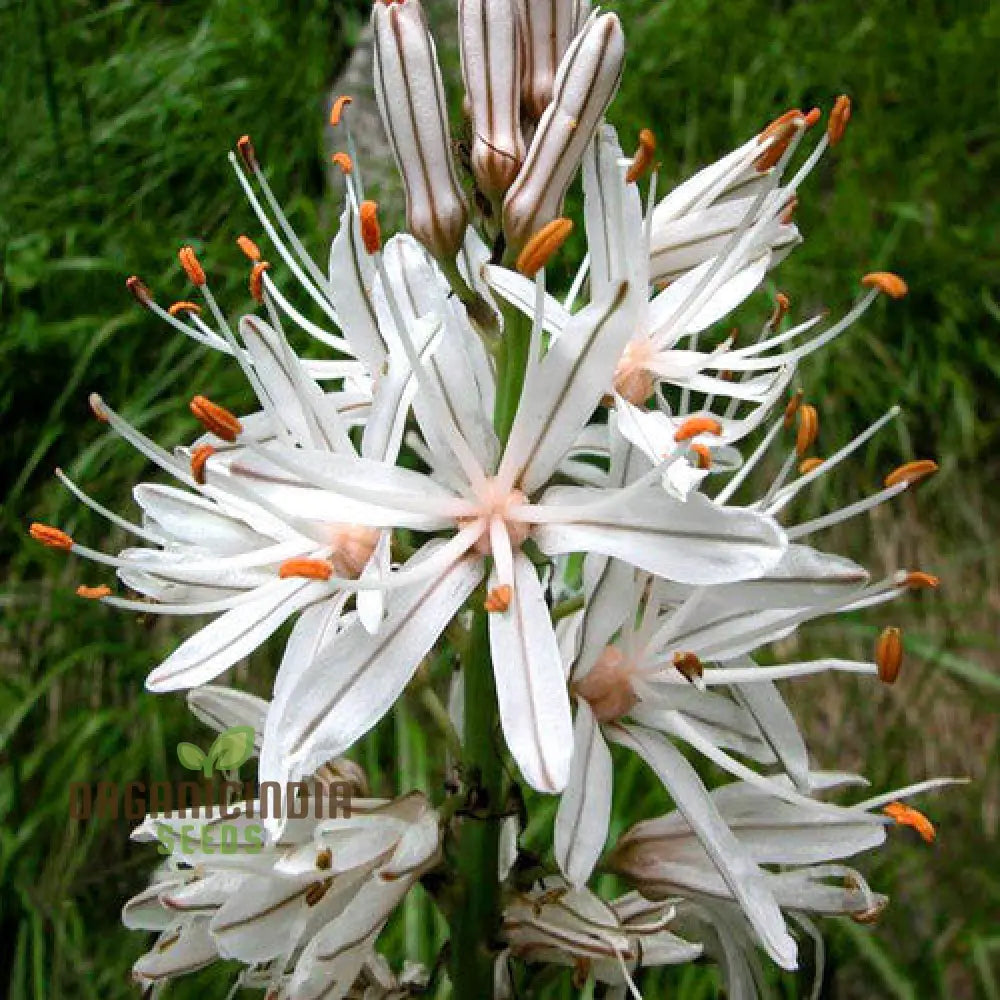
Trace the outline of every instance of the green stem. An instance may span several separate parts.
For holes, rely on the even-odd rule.
[[[450,972],[454,997],[463,1000],[488,1000],[493,996],[494,964],[502,910],[501,889],[498,876],[500,835],[505,798],[503,764],[496,743],[499,719],[490,648],[488,620],[480,592],[463,664],[464,686],[463,762],[466,787],[470,800],[459,826],[457,847],[458,903],[452,915]],[[505,332],[497,350],[497,395],[494,416],[494,427],[502,446],[507,442],[520,399],[530,343],[530,324],[512,309],[505,314]]]

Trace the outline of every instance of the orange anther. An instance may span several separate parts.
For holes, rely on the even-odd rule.
[[[885,628],[878,637],[875,648],[875,660],[880,680],[887,684],[893,684],[898,677],[902,665],[903,655],[902,632],[898,627],[892,626]]]
[[[758,136],[758,143],[762,143],[768,138],[780,131],[788,125],[793,123],[798,119],[803,117],[801,110],[797,108],[791,108],[770,122],[761,132]]]
[[[237,417],[229,411],[201,395],[197,395],[191,400],[190,409],[193,415],[200,421],[207,431],[226,441],[233,442],[243,430],[243,426]]]
[[[256,302],[263,302],[263,277],[265,272],[271,269],[270,263],[266,261],[259,261],[253,265],[249,280],[249,289]]]
[[[511,585],[503,584],[492,589],[483,604],[484,610],[490,613],[502,613],[508,611],[513,595],[513,591]]]
[[[329,119],[331,127],[338,127],[341,123],[344,111],[353,101],[352,97],[348,95],[341,95],[335,99],[332,105]]]
[[[842,139],[851,116],[852,108],[850,98],[845,95],[840,95],[836,99],[827,124],[827,136],[831,146],[838,144]]]
[[[697,467],[703,470],[707,470],[711,469],[712,463],[711,451],[705,444],[699,443],[695,443],[691,445],[691,450],[697,457]]]
[[[369,254],[378,253],[381,247],[381,233],[377,215],[378,210],[376,202],[369,199],[361,203],[359,210],[360,225],[362,238],[365,247]]]
[[[557,218],[545,225],[529,239],[517,258],[515,266],[518,271],[528,277],[534,277],[548,262],[561,247],[572,231],[573,223],[569,218]]]
[[[79,597],[92,600],[98,600],[110,596],[112,592],[108,586],[102,585],[92,587],[81,585],[76,588],[76,593]]]
[[[653,132],[646,127],[640,131],[638,139],[638,147],[626,175],[626,183],[634,183],[644,176],[653,165],[656,148],[656,141]]]
[[[237,239],[237,245],[248,259],[255,262],[261,260],[261,253],[259,248],[255,242],[245,235],[240,235]]]
[[[885,488],[890,488],[903,483],[912,485],[933,474],[938,470],[938,464],[932,460],[916,460],[905,464],[897,468],[885,477],[884,484]]]
[[[902,299],[908,292],[908,287],[905,281],[897,274],[890,272],[873,272],[863,276],[861,283],[864,287],[874,288],[894,299]]]
[[[206,276],[203,268],[198,260],[194,250],[191,246],[183,246],[178,253],[178,258],[187,276],[192,283],[200,287],[206,285]]]
[[[799,425],[796,437],[795,449],[798,456],[802,457],[814,443],[818,435],[819,429],[819,419],[817,409],[810,404],[802,404],[798,411]]]
[[[88,403],[95,418],[102,423],[107,423],[109,419],[107,410],[100,396],[96,393],[91,393],[88,399]]]
[[[778,292],[775,297],[775,303],[774,310],[768,322],[769,327],[775,330],[790,310],[790,298],[784,293]]]
[[[209,444],[203,444],[194,448],[191,453],[190,464],[190,468],[192,476],[196,482],[203,485],[205,481],[205,467],[209,458],[216,453],[217,449]]]
[[[195,303],[185,300],[181,300],[169,305],[168,312],[171,316],[176,317],[183,313],[191,313],[197,315],[201,315],[201,307]]]
[[[797,413],[802,403],[804,395],[803,390],[799,389],[794,392],[785,408],[783,419],[783,425],[786,430],[791,428],[794,422]]]
[[[144,307],[148,307],[152,300],[152,296],[148,287],[138,276],[132,275],[126,281],[126,288],[137,302]]]
[[[353,163],[350,156],[346,152],[340,151],[333,154],[331,158],[331,162],[340,168],[345,176],[351,174],[353,167]]]
[[[915,830],[926,843],[933,843],[936,838],[936,831],[932,822],[920,811],[901,802],[891,802],[883,808],[883,812],[891,818],[898,824],[908,826]]]
[[[236,142],[237,150],[240,156],[247,168],[252,170],[256,168],[258,162],[256,156],[255,149],[249,135],[244,135]]]
[[[293,558],[282,563],[279,568],[279,577],[283,579],[294,577],[299,577],[322,581],[326,581],[332,576],[333,568],[331,564],[323,560],[308,558]]]
[[[799,474],[805,476],[821,466],[825,460],[819,457],[811,457],[801,462],[798,468]]]
[[[722,434],[722,424],[714,418],[706,416],[695,416],[689,418],[682,423],[674,433],[674,442],[680,442],[685,441],[704,433],[712,434],[717,436]]]
[[[821,118],[822,114],[821,110],[816,106],[805,115],[804,121],[807,128],[812,128],[818,123]]]
[[[70,535],[60,529],[41,523],[35,522],[30,525],[29,534],[35,540],[50,548],[68,551],[72,549],[74,542]]]
[[[927,589],[935,589],[940,585],[940,580],[937,576],[920,571],[912,571],[907,573],[903,584],[910,589],[918,590]]]
[[[794,214],[799,205],[799,199],[797,195],[793,195],[786,204],[779,217],[779,221],[784,225],[788,225],[792,224],[794,218]]]
[[[703,676],[704,670],[702,662],[698,656],[692,652],[674,652],[672,659],[673,666],[689,681],[693,681]]]

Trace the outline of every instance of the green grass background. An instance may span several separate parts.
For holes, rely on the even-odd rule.
[[[0,990],[15,999],[134,997],[126,972],[146,942],[118,925],[119,902],[142,886],[156,858],[127,842],[127,823],[70,822],[65,791],[71,781],[179,778],[176,742],[206,737],[177,699],[144,694],[145,673],[178,639],[174,627],[80,604],[72,590],[100,578],[88,567],[24,541],[28,520],[48,520],[110,550],[124,541],[58,490],[51,469],[60,464],[110,506],[128,509],[130,485],[149,472],[142,461],[90,419],[85,396],[94,388],[165,444],[194,432],[183,401],[200,390],[237,405],[246,392],[228,365],[163,329],[133,305],[122,287],[126,275],[139,272],[164,301],[187,294],[174,253],[183,241],[199,247],[220,297],[235,310],[247,303],[244,262],[232,242],[237,233],[258,234],[224,159],[236,136],[250,130],[298,229],[322,261],[337,215],[337,200],[326,188],[322,134],[324,99],[366,15],[365,2],[8,0],[0,4],[0,411],[3,415],[0,555],[7,568],[0,604]],[[815,627],[775,652],[793,657],[815,648],[863,654],[882,623],[905,625],[908,657],[902,682],[886,692],[850,677],[810,680],[794,696],[819,764],[863,769],[879,788],[941,773],[969,775],[972,784],[926,800],[941,836],[930,849],[902,830],[863,868],[894,904],[876,929],[831,921],[826,997],[1000,998],[1000,875],[997,705],[1000,699],[996,614],[1000,603],[996,541],[1000,349],[998,50],[1000,7],[984,2],[623,0],[618,4],[630,41],[628,73],[613,112],[627,146],[644,124],[655,128],[666,180],[680,179],[743,139],[789,105],[828,107],[839,91],[853,95],[856,110],[847,139],[808,182],[797,218],[808,240],[773,276],[800,316],[815,308],[844,309],[862,272],[886,266],[905,274],[913,293],[904,302],[876,308],[849,336],[802,367],[802,383],[822,410],[821,454],[898,400],[907,416],[799,508],[802,518],[873,489],[887,468],[913,457],[936,456],[943,471],[911,498],[816,541],[860,558],[876,572],[916,565],[943,576],[941,591],[878,614]],[[441,751],[415,705],[380,726],[358,751],[380,792],[436,782]],[[384,937],[390,954],[406,945],[428,958],[443,931],[427,900],[416,897]],[[697,967],[647,979],[648,995],[694,1000],[718,995],[711,971]],[[665,804],[644,772],[628,766],[617,790],[620,820],[650,814]],[[177,997],[223,996],[228,968],[173,990]],[[238,680],[265,689],[275,654],[265,649],[238,671]],[[800,996],[806,978],[774,978],[782,996]],[[542,803],[528,836],[543,843],[549,814]],[[548,986],[545,996],[571,996],[565,977]]]

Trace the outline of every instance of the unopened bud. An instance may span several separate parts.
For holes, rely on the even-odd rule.
[[[507,194],[504,205],[503,222],[508,245],[519,251],[534,233],[560,214],[565,193],[619,84],[624,58],[624,37],[618,16],[609,13],[591,18],[563,57],[555,82],[552,101],[540,120],[519,175]]]
[[[513,182],[524,160],[525,149],[520,120],[521,49],[518,27],[518,13],[515,0],[459,0],[459,26],[462,72],[473,135],[470,159],[473,174],[480,191],[490,199],[502,197]]]
[[[552,99],[554,85],[559,65],[576,32],[579,6],[577,0],[518,0],[521,15],[524,55],[524,65],[522,99],[525,112],[533,121],[539,121]]]
[[[374,71],[376,99],[405,188],[408,230],[438,258],[453,260],[465,236],[468,210],[454,169],[442,80],[435,49],[420,0],[377,0],[372,13],[375,65]]]

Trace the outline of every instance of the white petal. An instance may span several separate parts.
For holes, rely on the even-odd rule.
[[[212,685],[192,689],[187,695],[187,705],[196,718],[216,731],[221,732],[236,726],[251,726],[255,733],[256,747],[258,751],[269,702],[249,693],[234,688]]]
[[[763,737],[774,750],[783,767],[800,791],[806,792],[810,791],[810,774],[808,753],[804,740],[795,720],[773,682],[763,682],[734,685],[734,691],[757,721]],[[754,665],[748,660],[746,665]]]
[[[487,265],[483,270],[492,289],[526,316],[533,316],[536,308],[537,291],[536,282],[519,273],[497,265]],[[556,339],[563,334],[570,321],[571,315],[558,299],[546,293],[544,301],[544,308],[542,329]]]
[[[516,552],[514,559],[514,581],[512,597],[508,611],[489,614],[490,641],[501,721],[507,744],[526,781],[537,790],[552,793],[564,788],[569,776],[573,743],[571,710],[557,641],[542,587],[533,564],[522,552]],[[495,571],[490,582],[491,588],[498,584]]]

